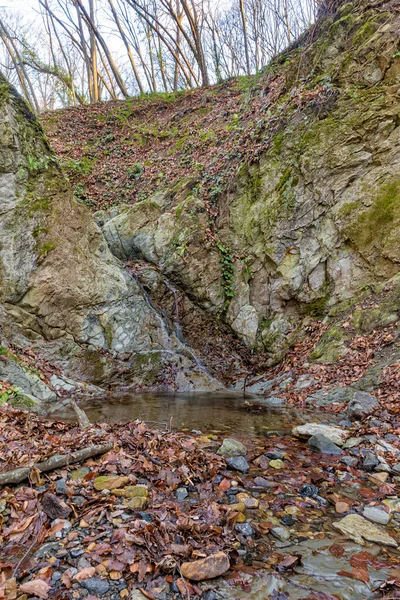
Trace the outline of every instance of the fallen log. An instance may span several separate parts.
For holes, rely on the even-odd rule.
[[[0,486],[11,484],[17,484],[28,478],[32,468],[34,468],[41,472],[46,472],[54,470],[58,468],[64,467],[74,463],[81,462],[97,455],[103,454],[112,449],[113,445],[111,442],[106,444],[90,446],[68,454],[61,455],[57,454],[44,461],[35,464],[31,467],[24,467],[10,470],[0,474]]]

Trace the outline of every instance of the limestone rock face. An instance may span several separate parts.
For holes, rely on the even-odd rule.
[[[400,58],[397,51],[399,16],[389,8],[385,11],[365,1],[358,6],[344,3],[319,25],[315,43],[286,55],[280,66],[288,94],[298,92],[301,76],[311,86],[325,82],[329,88],[323,102],[308,102],[286,115],[278,131],[265,131],[265,137],[271,136],[271,145],[251,167],[243,165],[225,195],[218,200],[217,233],[235,256],[233,296],[223,317],[237,335],[249,346],[266,352],[271,363],[278,361],[303,332],[307,318],[323,316],[335,305],[357,295],[362,287],[390,279],[398,273],[400,261],[400,128],[398,120],[400,109]],[[112,252],[119,257],[141,257],[156,265],[200,305],[214,313],[221,310],[224,295],[223,276],[216,247],[204,234],[207,225],[204,203],[189,192],[182,200],[182,189],[164,195],[158,194],[105,222],[104,232]],[[344,333],[332,330],[314,358],[315,362],[333,362],[343,354]],[[378,308],[373,321],[390,323],[398,318],[396,306],[382,316]]]
[[[153,379],[157,379],[167,365],[172,365],[173,375],[169,385],[173,388],[215,389],[219,384],[198,369],[190,355],[183,346],[153,307],[139,283],[123,269],[123,265],[111,252],[101,232],[86,207],[76,202],[38,123],[16,92],[4,79],[0,78],[0,302],[4,308],[4,321],[17,323],[20,333],[42,344],[58,342],[57,353],[66,345],[71,358],[80,351],[80,370],[85,371],[87,348],[108,353],[116,358],[131,356],[134,365],[145,374],[151,371]],[[38,392],[42,400],[55,394],[38,381],[24,385],[24,369],[8,361],[1,374],[12,383],[17,382],[28,393]],[[141,373],[136,379],[141,382]]]

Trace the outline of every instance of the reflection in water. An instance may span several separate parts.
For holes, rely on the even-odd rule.
[[[195,429],[207,433],[217,430],[223,432],[236,432],[251,435],[264,435],[270,431],[287,432],[295,425],[312,420],[324,421],[328,418],[326,413],[317,414],[317,411],[300,411],[293,408],[270,408],[258,405],[256,399],[245,402],[242,396],[223,393],[162,394],[155,393],[117,395],[109,396],[79,403],[86,412],[91,422],[121,423],[138,419],[148,422],[169,423],[171,416],[174,429]],[[68,421],[75,421],[75,415],[67,404],[54,410],[48,415]]]

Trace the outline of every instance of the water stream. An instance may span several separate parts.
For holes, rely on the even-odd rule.
[[[88,400],[80,404],[87,414],[91,422],[122,423],[138,419],[154,423],[169,423],[171,418],[174,429],[199,430],[205,433],[219,432],[234,435],[264,436],[272,432],[289,433],[292,427],[301,423],[314,420],[323,421],[327,419],[326,413],[315,411],[300,411],[294,408],[276,408],[258,404],[256,398],[245,401],[241,395],[225,392],[211,393],[188,393],[170,394],[152,393],[112,395]],[[68,421],[74,421],[75,416],[68,403],[63,406],[59,405],[52,416]]]
[[[365,582],[345,576],[341,573],[351,571],[350,560],[355,553],[366,551],[382,560],[389,558],[384,547],[375,544],[359,545],[340,536],[331,526],[332,516],[321,513],[316,522],[320,522],[321,539],[306,539],[289,541],[285,543],[274,542],[270,550],[283,556],[300,554],[301,562],[294,571],[281,574],[262,570],[254,574],[238,574],[239,578],[221,579],[212,582],[216,600],[269,600],[298,600],[308,598],[311,591],[317,594],[331,594],[331,596],[318,595],[310,596],[313,600],[332,600],[332,595],[339,600],[365,600],[383,597],[375,592],[387,578],[400,577],[400,569],[387,567],[380,569],[368,567],[369,582]],[[230,436],[260,438],[274,434],[288,434],[294,425],[307,421],[332,422],[335,418],[322,412],[301,410],[289,407],[281,408],[269,408],[257,402],[257,398],[245,399],[237,394],[223,393],[170,394],[145,393],[141,394],[123,394],[88,400],[80,403],[92,422],[122,423],[137,419],[151,423],[169,425],[171,417],[173,428],[200,431],[205,434],[215,433]],[[329,488],[329,493],[350,497],[359,495],[359,485],[338,481],[334,488]],[[58,406],[51,416],[74,422],[75,415],[67,403]],[[344,553],[338,557],[329,550],[333,544],[340,544]],[[315,454],[316,466],[320,460],[325,460],[322,455]],[[398,551],[389,549],[389,555],[399,555]],[[304,516],[306,522],[310,517],[305,511]],[[276,477],[278,482],[280,475],[278,471]],[[363,484],[370,487],[368,480]]]

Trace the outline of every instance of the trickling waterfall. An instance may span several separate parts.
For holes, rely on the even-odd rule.
[[[172,349],[171,338],[164,321],[162,317],[153,305],[150,296],[144,287],[139,278],[137,274],[133,269],[129,269],[130,274],[134,278],[138,285],[142,293],[146,303],[152,312],[155,316],[160,325],[162,336],[163,344],[164,348]]]
[[[208,376],[211,376],[207,368],[203,362],[189,345],[187,345],[180,322],[179,316],[178,295],[177,290],[173,286],[168,279],[164,279],[163,282],[164,284],[173,296],[174,300],[174,304],[173,313],[174,313],[173,324],[176,336],[183,346],[186,352],[190,353],[189,354],[196,364],[199,370]]]
[[[178,349],[193,360],[200,372],[204,373],[208,377],[213,378],[212,376],[203,362],[196,354],[190,346],[186,344],[181,325],[180,325],[178,301],[178,292],[167,279],[163,279],[163,283],[173,296],[174,300],[174,305],[173,310],[174,316],[171,323],[173,331],[169,332],[162,317],[152,303],[151,297],[141,282],[138,275],[134,269],[129,269],[130,274],[134,278],[141,290],[146,303],[158,320],[162,332],[164,348],[172,349],[171,337],[170,332],[174,335],[178,342]]]
[[[173,324],[176,336],[181,342],[185,344],[183,332],[180,323],[179,315],[178,296],[177,290],[171,284],[168,279],[164,279],[163,282],[166,287],[170,292],[173,296],[174,300],[173,315]]]

